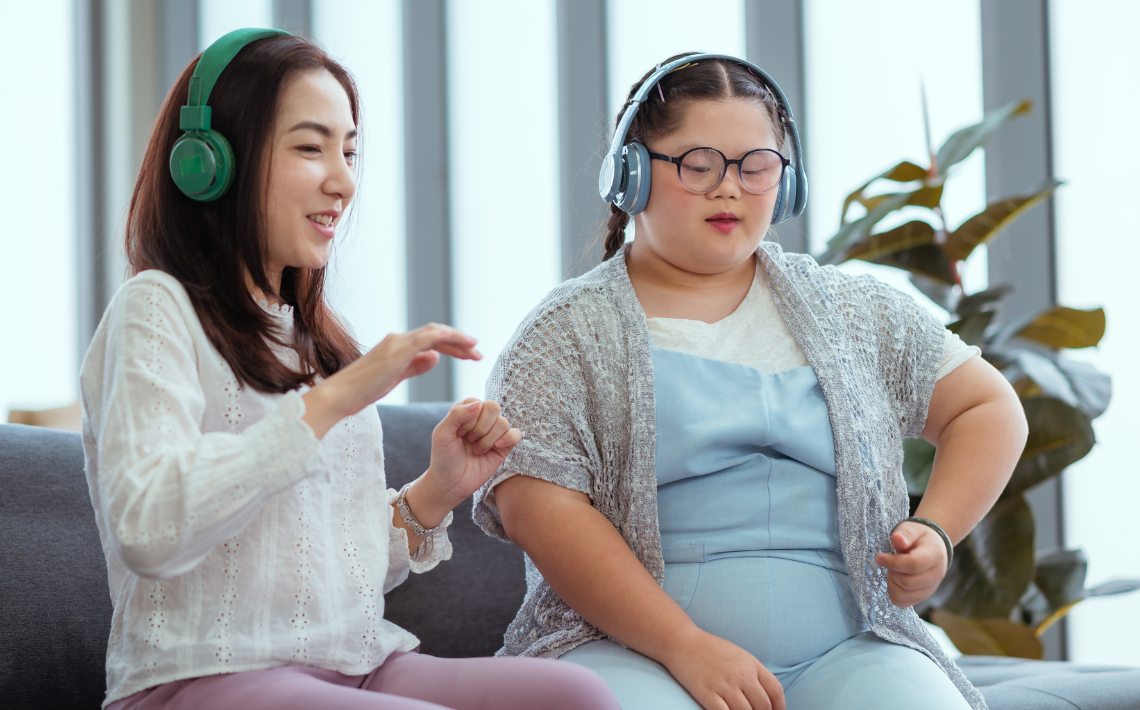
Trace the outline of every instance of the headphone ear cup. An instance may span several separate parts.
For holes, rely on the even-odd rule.
[[[792,207],[795,203],[796,190],[795,185],[795,170],[794,166],[788,166],[784,171],[779,186],[771,223],[773,225],[781,223],[791,217]]]
[[[221,134],[213,130],[203,131],[189,131],[179,138],[172,149],[169,165],[171,175],[177,187],[190,199],[205,202],[215,200],[224,194],[232,184],[234,176],[235,160],[231,146]]]
[[[634,142],[623,147],[622,156],[623,169],[625,173],[623,183],[623,191],[616,196],[614,202],[621,209],[631,215],[635,215],[644,210],[650,195],[651,182],[650,159],[648,152],[644,145]]]

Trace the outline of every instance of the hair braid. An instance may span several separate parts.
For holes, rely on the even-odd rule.
[[[603,261],[608,260],[617,254],[625,243],[625,231],[631,216],[611,202],[610,207],[610,215],[607,221],[606,226],[604,246],[605,250]]]

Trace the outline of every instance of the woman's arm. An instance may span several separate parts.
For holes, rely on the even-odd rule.
[[[495,498],[504,527],[512,540],[525,550],[554,591],[587,621],[616,640],[661,663],[707,710],[784,708],[782,688],[773,675],[751,655],[734,644],[699,629],[649,574],[613,525],[592,505],[588,495],[528,476],[516,475],[496,485]]]
[[[1006,485],[1024,448],[1028,431],[1023,409],[1015,392],[1002,375],[981,357],[974,357],[942,378],[935,386],[922,436],[937,448],[932,474],[916,516],[931,520],[943,528],[954,544],[960,542],[992,507]],[[900,606],[914,606],[933,594],[946,573],[947,557],[944,542],[933,530],[920,524],[903,522],[891,536],[898,554],[879,554],[877,562],[888,569],[888,588],[892,601]]]

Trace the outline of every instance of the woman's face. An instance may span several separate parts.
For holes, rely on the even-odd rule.
[[[648,248],[658,257],[683,270],[703,274],[722,273],[744,262],[756,251],[770,224],[778,189],[774,188],[763,194],[752,194],[742,187],[737,166],[730,166],[722,182],[710,192],[699,194],[691,192],[681,184],[675,163],[651,159],[652,190],[646,208],[635,217],[635,249]],[[648,141],[649,151],[676,157],[697,146],[716,148],[729,159],[737,159],[757,148],[781,149],[772,136],[766,111],[758,101],[734,99],[695,102],[686,108],[681,125],[674,133]]]
[[[276,282],[285,267],[320,268],[327,263],[336,229],[355,192],[355,157],[357,132],[347,94],[341,84],[325,69],[300,72],[283,88],[270,146],[266,203],[267,247],[266,268],[271,281]]]

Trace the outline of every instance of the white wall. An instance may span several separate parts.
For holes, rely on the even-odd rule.
[[[526,314],[561,280],[556,9],[554,0],[454,0],[447,5],[449,132],[452,240],[452,295],[453,325],[477,338],[484,358],[481,362],[455,361],[455,392],[457,399],[484,396],[484,385],[497,356]],[[409,216],[409,226],[414,229],[414,216]]]
[[[1140,113],[1140,48],[1134,39],[1134,28],[1140,25],[1140,5],[1124,0],[1097,3],[1098,13],[1076,0],[1055,0],[1051,5],[1055,173],[1069,183],[1057,192],[1057,256],[1060,302],[1073,307],[1105,307],[1107,330],[1098,350],[1075,353],[1113,376],[1114,395],[1108,411],[1093,424],[1099,442],[1090,455],[1063,473],[1066,545],[1083,548],[1089,559],[1088,583],[1094,585],[1117,577],[1140,578],[1140,549],[1137,545],[1136,510],[1140,495],[1140,465],[1133,444],[1140,421],[1134,406],[1140,398],[1140,372],[1135,365],[1140,346],[1140,313],[1136,306],[1136,270],[1140,260],[1140,231],[1137,227],[1135,205],[1140,146],[1135,117]],[[1088,600],[1071,612],[1070,656],[1079,662],[1140,666],[1140,592],[1125,596]]]
[[[73,7],[71,0],[43,0],[33,3],[4,3],[3,18],[10,30],[0,46],[0,64],[8,68],[0,74],[0,94],[8,98],[0,115],[0,133],[6,137],[5,168],[0,174],[0,212],[7,216],[0,238],[6,265],[0,284],[0,419],[6,422],[8,409],[41,409],[69,405],[78,399],[75,206],[75,109]]]
[[[828,0],[805,0],[805,62],[807,93],[807,151],[810,182],[809,217],[811,250],[817,254],[839,227],[843,198],[866,180],[905,159],[929,166],[923,120],[921,86],[925,83],[934,151],[954,130],[982,119],[983,111],[979,0],[946,0],[936,3],[917,3],[906,0],[864,0],[855,4]],[[948,183],[942,200],[951,230],[985,207],[984,160],[980,151],[956,167]],[[842,268],[853,272],[870,273],[911,293],[916,293],[901,271],[853,261]],[[964,278],[967,291],[981,290],[988,283],[984,247],[969,260]],[[906,209],[884,224],[885,229],[913,218]],[[918,294],[917,299],[943,319],[947,314]]]
[[[249,28],[267,28],[273,26],[273,0],[199,0],[199,50],[203,50],[222,36],[236,29]]]
[[[403,80],[402,3],[398,0],[314,0],[314,33],[317,41],[353,74],[361,99],[361,137],[358,143],[358,190],[347,222],[343,222],[335,239],[327,287],[333,307],[350,324],[363,347],[371,348],[389,333],[407,330],[403,113]],[[405,403],[408,397],[406,382],[383,399],[385,404]]]

